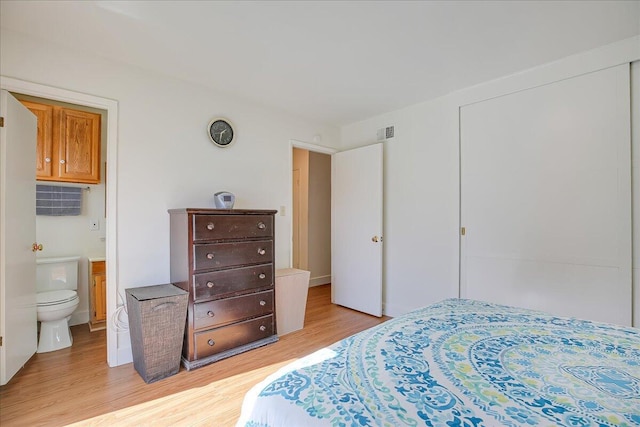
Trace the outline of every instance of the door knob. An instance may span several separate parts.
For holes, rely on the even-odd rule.
[[[380,238],[376,235],[377,236],[374,236],[371,238],[372,242],[378,243],[376,242],[378,242],[382,239]]]
[[[42,244],[34,243],[32,245],[32,252],[41,251],[43,250],[43,246]]]

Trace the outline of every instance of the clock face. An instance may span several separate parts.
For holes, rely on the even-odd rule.
[[[234,136],[234,132],[232,127],[228,121],[224,119],[215,119],[210,122],[208,131],[211,139],[216,145],[223,147],[227,147],[232,143]]]

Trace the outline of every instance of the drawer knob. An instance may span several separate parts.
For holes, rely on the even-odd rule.
[[[260,278],[258,279],[265,279],[266,277],[267,276],[263,273],[260,273],[258,277]]]
[[[264,306],[266,305],[266,301],[262,300],[259,302],[260,306]]]
[[[213,282],[209,281],[206,284],[206,286],[209,288],[213,288],[214,284]]]
[[[259,248],[258,250],[258,254],[260,255],[264,255],[266,254],[266,250],[262,248]]]
[[[214,254],[212,253],[207,253],[206,258],[210,260],[214,258]]]
[[[206,227],[209,230],[213,230],[214,228],[214,223],[210,222],[209,222]]]
[[[266,332],[266,326],[262,325],[260,327],[260,331],[264,332],[265,330]]]
[[[266,224],[264,222],[260,221],[257,225],[258,229],[262,230],[266,229]]]
[[[207,313],[208,317],[214,317],[214,312],[212,311],[208,311]]]
[[[215,343],[213,339],[209,339],[207,342],[209,346],[213,346]]]

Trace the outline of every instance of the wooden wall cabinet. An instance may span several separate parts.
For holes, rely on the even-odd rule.
[[[89,259],[90,268],[89,272],[90,276],[89,286],[90,314],[90,319],[89,326],[91,331],[102,329],[104,329],[106,324],[106,265],[104,260],[93,260]]]
[[[185,367],[190,370],[245,351],[277,341],[276,324],[274,261],[274,215],[276,211],[266,210],[171,209],[170,214],[170,260],[171,282],[189,292],[189,299],[182,360]]]
[[[36,115],[38,124],[37,143],[36,179],[42,181],[54,181],[96,184],[100,183],[100,156],[101,114],[87,112],[63,107],[22,100],[22,104]]]

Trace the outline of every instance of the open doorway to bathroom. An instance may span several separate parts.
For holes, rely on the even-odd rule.
[[[85,183],[37,180],[36,185],[36,241],[43,247],[37,254],[37,258],[79,256],[77,293],[80,301],[68,322],[70,326],[89,328],[91,332],[105,329],[106,325],[106,202],[107,112],[106,110],[13,92],[10,93],[38,116],[38,133],[61,132],[45,114],[38,114],[35,110],[43,111],[53,109],[57,112],[78,111],[99,118],[100,127],[96,150],[98,157],[98,182]],[[47,200],[68,193],[74,188],[79,195],[80,203],[71,202],[74,206],[55,206],[65,201]],[[55,151],[53,156],[41,156],[43,164],[58,161]],[[102,341],[106,341],[106,334],[101,332]],[[56,165],[48,165],[52,170]]]
[[[295,145],[292,148],[292,268],[310,271],[310,287],[331,283],[331,155],[325,152],[313,151],[314,147],[307,145],[304,149]]]

